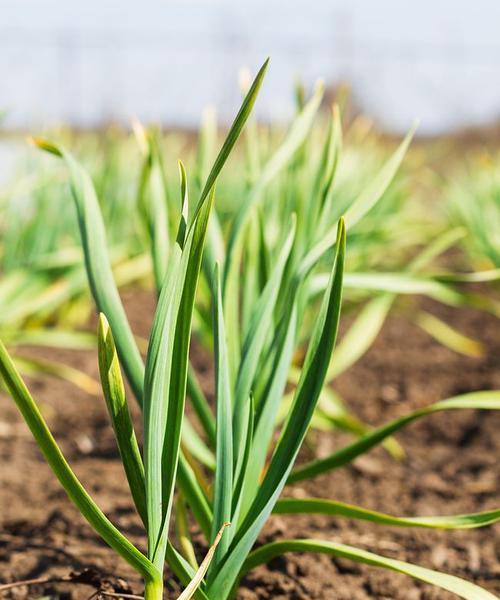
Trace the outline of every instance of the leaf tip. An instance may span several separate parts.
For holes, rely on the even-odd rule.
[[[186,172],[185,167],[182,160],[180,159],[178,159],[178,167],[181,180],[181,181],[185,179],[186,177]]]
[[[416,117],[413,121],[411,126],[405,138],[405,141],[410,142],[413,138],[414,137],[417,130],[420,125],[420,119]]]
[[[316,81],[314,88],[314,95],[322,96],[324,92],[325,88],[325,83],[324,79],[321,78]]]
[[[27,139],[28,143],[40,149],[59,157],[62,157],[62,153],[59,147],[45,139],[33,136],[29,136]]]
[[[112,338],[110,326],[108,321],[104,313],[100,312],[98,319],[98,344],[107,344],[110,340],[113,345],[113,340]]]
[[[133,134],[134,134],[140,149],[141,153],[146,156],[148,153],[148,148],[147,133],[143,125],[138,118],[134,116],[131,120],[131,126]]]
[[[341,119],[340,109],[339,104],[336,102],[332,104],[332,117],[335,123],[340,123]]]

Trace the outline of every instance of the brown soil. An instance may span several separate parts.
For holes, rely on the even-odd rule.
[[[79,516],[42,459],[12,401],[3,393],[0,398],[0,582],[82,573],[89,585],[55,583],[5,591],[5,598],[89,598],[97,585],[117,592],[142,594],[140,581],[133,571],[99,540]],[[409,454],[406,461],[399,464],[378,448],[348,467],[287,490],[287,494],[328,497],[395,514],[414,515],[449,514],[490,509],[498,506],[498,470],[500,414],[466,411],[434,416],[413,425],[397,437]],[[464,358],[438,345],[401,317],[392,317],[372,349],[355,367],[339,379],[337,389],[359,417],[374,425],[444,397],[471,390],[500,388],[500,338],[497,319],[466,310],[447,310],[429,304],[430,308],[466,332],[480,338],[489,348],[485,359]],[[312,537],[339,541],[462,576],[500,594],[499,527],[453,532],[390,528],[325,517],[293,517],[272,517],[260,539],[264,541],[293,537]],[[143,531],[131,504],[102,400],[89,396],[62,382],[40,378],[30,381],[30,387],[72,466],[105,512],[137,544],[144,545]],[[447,600],[454,596],[398,575],[326,556],[288,555],[254,571],[243,580],[239,600],[275,599],[392,600]],[[144,335],[154,306],[148,295],[135,293],[127,297],[134,329]],[[345,434],[312,434],[303,456],[322,455],[350,440]],[[44,355],[66,360],[97,377],[96,357],[91,353],[43,351]],[[207,360],[197,353],[198,366],[208,372]],[[173,583],[169,592],[174,598],[179,588]]]

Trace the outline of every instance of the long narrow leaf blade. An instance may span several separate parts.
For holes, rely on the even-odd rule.
[[[341,467],[380,443],[389,436],[414,421],[434,413],[448,410],[467,409],[500,410],[500,390],[491,391],[472,392],[441,401],[392,421],[372,431],[358,440],[322,459],[318,459],[296,469],[289,478],[288,483],[292,483],[313,477],[332,469]]]
[[[484,346],[479,341],[467,336],[427,311],[421,310],[415,315],[413,320],[418,326],[444,346],[458,353],[475,358],[484,356],[485,352]]]
[[[172,252],[164,284],[162,288],[155,313],[148,349],[144,382],[144,404],[143,408],[144,434],[144,457],[148,526],[148,554],[150,559],[154,558],[162,536],[164,516],[171,504],[163,505],[162,472],[162,452],[167,425],[168,405],[168,390],[171,371],[171,355],[173,346],[175,282],[180,268],[181,254],[177,245]],[[163,563],[163,558],[159,557],[156,562],[158,566]]]
[[[199,587],[212,561],[218,545],[223,537],[224,529],[231,524],[226,521],[221,527],[214,539],[214,540],[198,570],[195,574],[192,580],[183,592],[178,598],[178,600],[190,600],[193,596],[195,592]]]
[[[244,440],[243,430],[246,419],[245,403],[248,401],[263,349],[271,327],[274,309],[276,304],[285,267],[292,248],[295,232],[295,218],[293,218],[290,227],[290,231],[281,250],[270,278],[265,287],[255,307],[251,317],[249,327],[244,341],[240,366],[237,377],[234,404],[234,412],[233,425],[234,437],[233,441],[234,445],[235,477],[238,477],[243,454]]]
[[[98,328],[98,347],[99,367],[102,385],[108,411],[115,434],[118,447],[134,502],[143,522],[147,527],[147,507],[146,502],[144,468],[138,444],[128,408],[115,345],[111,330],[105,316],[101,312]]]
[[[469,529],[487,526],[500,521],[500,509],[476,513],[445,516],[415,517],[398,517],[344,503],[326,499],[310,498],[300,499],[286,498],[278,500],[273,512],[277,514],[321,514],[368,521],[378,524],[405,527],[416,527],[436,529]]]
[[[349,229],[362,219],[365,214],[375,205],[391,183],[407,151],[416,129],[416,123],[411,129],[393,154],[374,178],[369,185],[365,187],[361,193],[351,205],[345,214],[346,227]]]
[[[196,373],[192,367],[188,368],[187,391],[190,398],[192,407],[196,414],[212,448],[215,448],[216,438],[216,428],[214,415],[206,397],[197,379]]]
[[[311,129],[314,118],[320,106],[324,91],[324,87],[321,83],[316,86],[314,94],[293,122],[284,140],[267,163],[251,190],[248,198],[241,206],[233,222],[228,242],[227,255],[223,279],[224,287],[232,271],[236,270],[241,249],[242,234],[252,208],[259,202],[266,187],[291,161],[306,139]]]
[[[62,147],[40,139],[32,140],[38,147],[64,159],[70,174],[71,188],[77,211],[81,239],[88,279],[98,310],[107,316],[114,334],[120,359],[137,401],[142,405],[144,366],[121,301],[112,272],[103,220],[93,184],[89,176],[69,152]]]
[[[190,506],[197,523],[208,542],[211,538],[211,524],[213,520],[213,515],[207,499],[202,490],[190,465],[185,456],[181,454],[179,460],[177,475],[177,481],[187,502]]]
[[[21,374],[28,375],[38,375],[43,374],[52,376],[66,381],[76,386],[88,394],[95,396],[100,395],[100,387],[98,382],[94,379],[78,369],[56,361],[40,358],[36,358],[17,355],[11,355],[14,363]]]
[[[392,305],[393,301],[393,297],[387,294],[385,294],[373,299],[364,306],[357,316],[355,320],[335,348],[327,375],[327,381],[330,381],[354,364],[370,347],[380,331]]]
[[[345,231],[344,222],[339,220],[335,259],[330,282],[321,307],[310,342],[303,369],[303,376],[298,386],[294,402],[288,419],[283,429],[264,480],[247,515],[231,545],[227,558],[222,565],[214,580],[207,589],[207,593],[216,597],[223,597],[229,593],[238,575],[246,555],[250,550],[284,486],[305,435],[321,390],[337,334],[341,303],[342,281],[345,252]]]
[[[163,564],[168,538],[168,527],[172,505],[175,480],[178,466],[186,391],[192,316],[206,233],[214,196],[214,188],[203,205],[188,231],[182,251],[176,246],[176,252],[171,255],[178,257],[175,266],[169,264],[169,271],[161,293],[151,340],[146,367],[145,422],[147,426],[145,432],[145,458],[149,529],[148,534],[149,555],[156,566]]]
[[[269,57],[261,67],[250,88],[231,127],[220,151],[208,176],[198,202],[193,219],[195,219],[205,200],[208,196],[216,181],[221,170],[224,165],[246,122],[252,110],[261,87],[269,62]]]
[[[217,428],[216,467],[214,489],[214,502],[212,530],[212,541],[215,540],[222,525],[231,520],[233,477],[232,403],[229,375],[226,336],[223,314],[219,268],[217,264],[214,276],[214,347],[215,359]],[[228,545],[227,535],[215,553],[212,564],[215,568],[227,549]]]
[[[255,435],[256,443],[252,444],[250,459],[244,473],[244,487],[242,495],[242,502],[241,515],[245,516],[257,492],[259,479],[263,470],[276,423],[277,416],[280,404],[287,382],[287,376],[293,356],[297,325],[297,312],[295,300],[290,299],[291,305],[289,318],[285,318],[280,327],[278,342],[278,349],[276,359],[273,365],[273,375],[259,409]]]
[[[108,544],[134,568],[147,579],[155,579],[159,578],[159,573],[147,558],[133,546],[127,538],[108,520],[83,487],[65,459],[51,433],[36,404],[18,373],[3,344],[0,341],[0,373],[11,395],[34,437],[47,462],[60,482],[71,501],[75,504],[82,515],[102,538]]]
[[[406,562],[384,557],[374,553],[349,546],[332,542],[308,539],[302,540],[286,540],[265,545],[252,553],[247,560],[243,570],[243,574],[261,564],[266,563],[275,557],[288,552],[310,552],[323,553],[348,559],[371,566],[384,568],[393,571],[404,574],[453,593],[465,600],[497,600],[496,596],[480,587],[458,577],[438,572]]]
[[[175,548],[170,542],[167,542],[166,559],[172,571],[183,585],[189,586],[195,576],[196,572],[191,566]],[[199,585],[194,591],[192,597],[198,600],[210,600]]]

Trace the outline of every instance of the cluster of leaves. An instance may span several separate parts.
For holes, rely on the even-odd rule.
[[[412,201],[408,175],[398,177],[391,185],[407,147],[408,138],[381,171],[383,145],[371,131],[370,121],[359,116],[348,129],[348,144],[343,144],[339,112],[327,122],[317,113],[322,94],[320,85],[308,103],[303,88],[297,87],[297,115],[283,141],[280,128],[264,128],[248,123],[244,152],[236,153],[237,168],[229,171],[218,186],[217,221],[210,226],[209,252],[220,254],[220,237],[247,197],[259,207],[250,217],[250,237],[261,235],[264,246],[273,248],[281,218],[296,212],[300,229],[298,245],[310,243],[311,231],[325,233],[359,196],[365,196],[370,203],[351,226],[345,295],[345,311],[356,314],[358,320],[328,376],[329,381],[356,360],[369,348],[390,312],[397,311],[445,345],[467,355],[477,356],[485,352],[481,344],[414,304],[415,295],[425,295],[454,306],[468,305],[500,315],[499,304],[484,295],[464,293],[457,286],[477,281],[498,279],[499,273],[486,257],[495,251],[495,197],[492,169],[474,168],[478,180],[493,182],[488,189],[482,184],[482,197],[492,208],[478,211],[478,204],[453,193],[455,207],[436,230],[439,213],[434,206]],[[85,323],[90,309],[72,209],[67,200],[64,168],[29,161],[7,189],[2,190],[0,201],[1,257],[2,279],[0,283],[0,330],[22,373],[44,372],[68,379],[89,393],[98,394],[98,383],[66,365],[25,355],[20,347],[24,343],[89,348],[94,342],[90,336],[72,333],[70,329]],[[111,127],[103,137],[92,133],[76,136],[64,129],[57,134],[86,158],[103,214],[115,279],[119,287],[151,277],[151,268],[144,249],[148,243],[169,245],[168,236],[156,235],[154,229],[176,236],[176,179],[161,159],[165,146],[170,155],[180,152],[189,154],[190,186],[199,193],[215,154],[217,131],[213,112],[207,112],[201,128],[197,153],[187,137],[178,133],[145,132],[134,123],[135,139]],[[484,260],[473,262],[473,269],[485,268],[489,271],[463,274],[445,273],[432,266],[446,250],[462,241],[467,249],[475,246]],[[246,283],[250,291],[242,317],[247,318],[252,301],[252,274]],[[198,308],[195,318],[196,333],[203,337],[207,319],[198,319]],[[330,411],[330,421],[341,408],[341,400],[336,396]],[[313,210],[321,210],[322,218],[309,211],[309,197],[319,198]],[[205,287],[205,316],[210,315],[209,285]],[[161,275],[155,264],[154,279],[158,288]],[[140,218],[129,219],[130,212],[138,212]],[[256,243],[250,252],[259,257]],[[423,218],[421,212],[430,213],[432,218]],[[398,250],[387,253],[388,245]],[[368,326],[368,334],[358,333]],[[139,170],[129,168],[139,163]]]
[[[410,139],[381,167],[384,147],[373,133],[367,119],[359,116],[348,129],[348,144],[343,144],[339,110],[327,122],[317,113],[323,90],[319,86],[309,103],[302,88],[297,89],[297,115],[283,141],[281,129],[257,127],[252,121],[247,128],[244,151],[236,154],[237,168],[229,171],[218,186],[217,219],[210,226],[209,253],[219,257],[222,246],[220,238],[247,197],[258,206],[249,217],[249,237],[260,239],[265,249],[274,248],[281,220],[295,211],[299,225],[297,245],[310,243],[311,236],[334,228],[336,219],[363,195],[367,201],[363,214],[350,227],[350,248],[345,285],[345,312],[354,313],[356,321],[337,354],[328,382],[356,361],[372,345],[388,314],[395,311],[455,351],[476,357],[485,352],[480,342],[465,335],[414,303],[415,295],[426,295],[452,306],[471,306],[500,316],[499,304],[483,294],[462,292],[464,284],[499,279],[497,265],[487,258],[496,249],[494,169],[474,168],[483,199],[491,208],[479,211],[469,186],[460,186],[450,194],[452,209],[443,220],[434,207],[413,201],[407,173],[394,179]],[[67,201],[64,168],[29,161],[0,197],[1,263],[0,301],[1,305],[0,331],[22,374],[41,372],[65,378],[90,393],[98,395],[99,385],[84,373],[57,362],[26,355],[22,344],[90,348],[96,343],[91,335],[70,331],[86,322],[90,308],[72,206]],[[187,153],[192,174],[189,187],[199,193],[215,155],[217,131],[213,112],[207,112],[201,127],[197,153],[184,134],[146,132],[135,122],[133,138],[113,128],[100,137],[92,133],[76,136],[64,130],[57,134],[86,158],[104,218],[114,275],[119,287],[151,278],[150,262],[144,251],[149,243],[167,246],[176,233],[176,178],[162,161],[163,151]],[[458,274],[435,269],[434,264],[445,251],[461,242],[467,250],[475,248],[474,273]],[[210,284],[206,284],[204,299],[196,308],[195,325],[198,336],[210,342]],[[250,268],[243,296],[245,321],[255,295],[252,291],[256,270]],[[335,421],[344,410],[337,394],[321,402],[329,405],[327,421]],[[253,243],[245,261],[264,256]],[[309,209],[309,197],[318,199],[313,208],[321,211],[321,219]],[[158,288],[161,275],[156,264],[152,276]],[[328,275],[317,275],[317,285],[323,285]],[[342,421],[353,425],[352,415]],[[128,218],[132,211],[139,215],[137,219]],[[157,234],[168,230],[169,236]]]
[[[450,175],[450,180],[445,187],[446,207],[445,221],[458,228],[462,231],[462,243],[473,269],[500,269],[500,155],[484,151],[475,153],[468,157],[468,161],[462,166],[461,172]]]
[[[34,140],[38,146],[63,160],[69,174],[89,284],[99,312],[98,352],[102,388],[134,502],[145,529],[148,547],[144,555],[109,522],[71,471],[3,344],[0,348],[0,373],[41,449],[72,501],[101,537],[143,576],[147,600],[162,598],[164,563],[187,586],[182,598],[230,599],[245,572],[283,552],[310,551],[331,554],[404,573],[472,600],[493,599],[493,595],[458,578],[326,540],[282,540],[254,548],[261,529],[271,514],[320,513],[400,526],[458,528],[485,526],[500,519],[500,510],[452,517],[396,517],[325,499],[279,499],[285,486],[346,465],[416,419],[449,409],[500,409],[500,391],[476,392],[438,402],[371,430],[351,418],[340,403],[330,399],[327,384],[362,353],[398,294],[418,291],[457,304],[462,295],[446,281],[413,275],[446,244],[442,241],[417,257],[406,273],[375,274],[345,271],[347,231],[359,258],[370,244],[369,221],[397,171],[411,138],[412,132],[354,199],[344,201],[333,192],[342,144],[339,113],[334,108],[315,168],[307,168],[308,137],[323,94],[319,85],[310,100],[301,102],[297,116],[278,148],[263,161],[252,122],[246,132],[249,178],[231,215],[213,212],[216,181],[250,114],[267,68],[267,62],[257,75],[212,166],[207,169],[209,151],[201,151],[194,177],[199,191],[197,203],[190,205],[187,171],[180,162],[180,203],[168,198],[157,139],[137,128],[144,158],[139,187],[139,204],[159,298],[144,362],[129,324],[114,279],[103,216],[92,179],[65,148],[42,140]],[[326,457],[294,468],[301,445],[320,402],[336,424],[356,432],[357,440]],[[214,353],[215,413],[207,400],[188,361],[193,326]],[[376,291],[334,354],[343,290]],[[141,450],[130,418],[120,365],[143,412],[143,443]],[[199,566],[185,522],[189,511],[211,550]],[[203,435],[183,416],[188,394]],[[177,540],[169,538],[171,514],[176,510]]]

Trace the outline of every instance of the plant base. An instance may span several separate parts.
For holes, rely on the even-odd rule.
[[[163,581],[152,581],[150,582],[146,582],[145,589],[145,600],[163,600]]]

